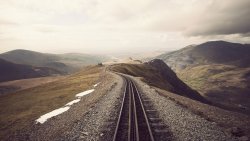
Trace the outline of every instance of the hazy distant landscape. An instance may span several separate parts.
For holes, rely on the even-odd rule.
[[[23,64],[27,65],[43,67],[47,67],[52,68],[60,72],[65,74],[75,72],[86,66],[99,63],[109,59],[107,56],[94,55],[82,54],[75,53],[59,54],[54,54],[42,53],[26,50],[12,50],[14,51],[7,52],[0,55],[0,58],[17,64]]]
[[[0,141],[56,141],[60,140],[79,141],[139,141],[250,141],[250,16],[250,0],[213,0],[209,1],[201,0],[166,0],[162,1],[148,0],[109,0],[105,1],[95,0],[86,0],[62,1],[38,0],[26,1],[10,0],[0,2]]]

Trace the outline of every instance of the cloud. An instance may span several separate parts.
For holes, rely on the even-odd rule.
[[[0,19],[0,25],[4,26],[8,26],[17,25],[19,24],[15,22],[2,19]]]
[[[212,0],[208,1],[202,0],[197,0],[185,2],[178,0],[174,2],[172,1],[167,1],[160,3],[156,4],[147,11],[143,12],[150,16],[141,21],[148,21],[145,28],[154,31],[177,31],[181,31],[184,35],[189,36],[202,36],[219,35],[240,34],[243,36],[247,36],[250,31],[250,0],[239,0],[235,1],[223,0]]]
[[[190,36],[218,35],[229,34],[245,34],[250,32],[250,9],[249,11],[250,4],[250,0],[239,0],[235,1],[223,0],[192,0],[188,1],[182,0],[121,0],[88,0],[84,1],[80,0],[76,0],[72,1],[68,0],[45,0],[41,1],[37,0],[26,0],[22,1],[16,0],[11,0],[6,2],[2,1],[0,4],[3,4],[0,11],[1,15],[7,15],[8,18],[17,22],[33,24],[68,25],[75,25],[79,24],[86,25],[86,27],[94,26],[109,29],[113,25],[114,30],[118,29],[133,30],[156,31],[166,31],[164,32],[180,31],[184,34]],[[2,19],[0,15],[0,21]]]
[[[45,25],[35,25],[34,27],[34,31],[35,30],[39,32],[48,33],[60,32],[60,29],[58,27]]]
[[[250,42],[249,38],[250,34],[250,1],[248,0],[153,0],[72,0],[21,0],[0,0],[0,23],[1,43],[6,39],[10,38],[18,40],[14,43],[6,40],[4,43],[5,47],[24,46],[31,48],[52,50],[70,50],[69,46],[76,51],[80,50],[83,52],[87,51],[111,52],[117,50],[123,51],[128,50],[143,50],[143,48],[152,49],[167,47],[170,48],[179,48],[186,45],[213,39],[222,39],[246,42]]]
[[[249,35],[250,31],[250,8],[249,10],[250,5],[250,1],[248,0],[228,1],[214,0],[211,4],[206,7],[206,10],[203,11],[201,17],[189,27],[187,29],[184,34],[196,36],[213,35],[220,35],[237,34],[241,34],[244,36]]]

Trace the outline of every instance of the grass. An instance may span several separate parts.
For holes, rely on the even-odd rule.
[[[0,95],[0,110],[1,114],[0,121],[0,139],[8,135],[24,128],[28,126],[33,123],[35,119],[39,118],[42,115],[53,110],[63,106],[70,101],[75,99],[75,94],[86,90],[92,88],[93,85],[98,81],[99,77],[102,67],[98,66],[91,66],[93,67],[88,67],[77,73],[68,76],[59,80],[38,86],[20,91],[12,94]]]
[[[208,88],[214,84],[215,81],[221,81],[221,80],[226,78],[227,80],[227,73],[229,72],[233,72],[232,75],[236,72],[240,71],[239,70],[232,66],[226,65],[213,64],[211,65],[206,65],[192,66],[187,68],[183,70],[178,72],[177,75],[185,82],[194,88],[194,89],[201,90]],[[208,87],[205,85],[208,85],[209,82],[212,82],[213,84]]]
[[[249,100],[250,100],[248,95],[250,91],[249,79],[246,74],[250,72],[250,68],[240,68],[228,65],[216,64],[211,64],[209,65],[205,65],[195,66],[189,67],[183,70],[178,72],[177,74],[183,81],[194,89],[197,90],[205,97],[209,100],[220,105],[229,110],[232,110],[247,114],[250,114],[250,107]]]

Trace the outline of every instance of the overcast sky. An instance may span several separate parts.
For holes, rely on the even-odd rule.
[[[210,40],[222,40],[245,43],[250,43],[250,0],[0,0],[0,52],[3,52],[15,49],[25,49],[44,52],[61,53],[69,52],[88,53],[109,53],[132,52],[145,52],[161,50],[173,50],[178,49],[190,44],[198,44]]]

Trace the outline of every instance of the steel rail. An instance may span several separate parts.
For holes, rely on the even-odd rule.
[[[149,121],[147,117],[146,112],[141,99],[141,96],[137,88],[137,87],[133,81],[132,82],[133,86],[134,85],[138,95],[141,106],[144,114],[143,114],[146,121],[147,126],[150,136],[151,141],[154,141],[154,138],[153,133],[150,126]]]
[[[131,82],[127,80],[129,84],[129,117],[128,121],[129,119],[128,126],[128,141],[130,141],[132,137],[131,137],[132,123],[132,107],[131,107],[132,105],[131,96],[132,98],[131,93]]]
[[[137,114],[136,105],[135,98],[135,94],[133,90],[133,85],[132,87],[133,83],[132,84],[131,80],[129,80],[131,88],[131,103],[132,101],[131,106],[133,107],[133,111],[132,115],[135,123],[133,125],[134,127],[133,128],[136,128],[132,131],[134,132],[133,134],[134,136],[129,140],[134,140],[139,141],[139,134],[138,123]],[[133,127],[129,127],[131,128]]]
[[[144,106],[142,102],[141,96],[135,83],[129,78],[123,75],[119,75],[125,80],[125,87],[124,94],[121,107],[120,110],[118,119],[114,134],[113,141],[118,141],[119,139],[131,141],[138,141],[142,138],[146,139],[147,140],[154,141],[154,137],[148,120]],[[144,134],[140,137],[140,133],[142,134],[144,133],[149,134],[148,137],[145,138]],[[127,102],[129,103],[126,103],[127,106],[124,107],[124,103]],[[124,124],[121,122],[125,120]],[[118,138],[120,137],[118,135],[122,136],[122,138]],[[124,129],[126,130],[122,130],[122,126]],[[126,117],[127,119],[128,122],[126,122]],[[140,122],[140,127],[139,124],[139,120]],[[139,114],[138,112],[137,110],[139,110]],[[124,138],[124,134],[126,138]],[[123,120],[120,119],[123,118]]]
[[[124,81],[125,79],[125,87],[123,97],[122,104],[120,110],[119,117],[118,118],[118,122],[116,123],[118,123],[115,130],[113,141],[116,141],[118,129],[120,124],[122,113],[124,107],[124,103],[126,95],[128,82],[127,82],[126,78],[122,77],[123,79]]]

